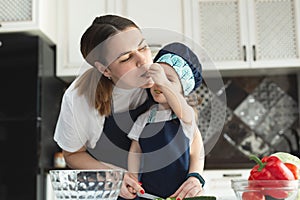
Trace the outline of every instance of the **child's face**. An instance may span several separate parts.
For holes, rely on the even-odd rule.
[[[163,63],[160,63],[163,68],[166,75],[166,76],[170,82],[172,88],[169,89],[171,89],[182,94],[182,86],[180,81],[178,75],[173,68],[167,64]],[[167,104],[167,101],[159,86],[155,84],[151,88],[150,90],[153,97],[156,102],[162,104]]]

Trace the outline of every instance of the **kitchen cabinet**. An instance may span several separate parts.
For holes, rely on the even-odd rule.
[[[291,68],[300,66],[300,2],[296,0],[205,0],[192,0],[188,1],[184,1],[186,9],[191,11],[190,19],[185,26],[192,27],[192,37],[199,45],[207,51],[207,53],[218,69],[232,69],[273,68],[284,67]]]
[[[159,49],[163,46],[174,41],[186,42],[186,31],[184,24],[184,19],[183,0],[151,0],[153,1],[145,0],[123,0],[122,9],[118,11],[123,15],[131,19],[141,28],[145,38],[152,52],[153,58]]]
[[[59,17],[57,31],[58,36],[57,39],[57,76],[74,76],[78,75],[78,72],[83,64],[84,60],[80,52],[80,41],[81,37],[84,32],[92,23],[95,17],[106,13],[107,9],[106,10],[107,5],[105,0],[89,0],[88,2],[84,0],[78,0],[74,1],[70,0],[65,0],[61,1],[58,1],[58,15]]]
[[[58,14],[59,18],[57,32],[58,30],[57,55],[57,75],[61,77],[76,76],[79,72],[84,63],[84,61],[80,52],[80,39],[83,33],[88,27],[96,16],[112,13],[130,18],[140,27],[145,34],[146,39],[154,51],[162,45],[172,40],[172,38],[178,38],[185,32],[183,24],[184,18],[183,20],[182,0],[155,0],[151,1],[147,0],[89,0],[88,3],[84,0],[78,0],[76,1],[68,0],[58,1]],[[166,32],[168,34],[161,35]]]
[[[0,8],[1,12],[0,17],[0,33],[7,32],[28,32],[33,34],[37,34],[53,44],[57,43],[56,42],[56,25],[57,15],[56,11],[57,5],[57,0],[50,0],[52,1],[44,0],[0,0]]]
[[[144,28],[151,28],[164,29],[174,31],[179,33],[183,33],[183,19],[182,0],[151,0],[153,1],[145,0],[125,0],[123,4],[122,14],[130,18],[136,22],[139,27]]]

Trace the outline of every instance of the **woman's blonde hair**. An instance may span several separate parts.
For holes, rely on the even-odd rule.
[[[103,15],[105,16],[96,17],[93,22],[91,26],[87,28],[81,39],[81,52],[84,58],[90,65],[94,66],[94,68],[88,70],[77,80],[75,88],[78,88],[78,95],[85,95],[90,105],[95,107],[98,111],[100,115],[109,116],[111,113],[113,82],[96,69],[94,65],[96,61],[106,65],[105,60],[100,59],[100,52],[97,53],[96,47],[108,38],[113,35],[130,27],[134,27],[139,29],[135,23],[128,19],[120,16],[114,15]]]

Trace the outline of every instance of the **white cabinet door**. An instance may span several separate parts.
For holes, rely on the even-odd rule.
[[[58,2],[58,32],[57,55],[57,76],[76,76],[82,65],[84,60],[80,52],[80,40],[82,35],[87,28],[91,25],[93,21],[96,16],[103,15],[106,11],[106,0],[75,0],[63,0]]]
[[[123,2],[122,5],[121,14],[131,19],[141,28],[145,38],[150,47],[152,51],[153,56],[155,56],[158,50],[163,46],[174,41],[185,42],[186,32],[184,29],[184,24],[183,5],[182,0],[136,0],[120,0]],[[119,2],[116,4],[120,4]]]
[[[146,0],[125,0],[123,12],[124,15],[130,18],[136,22],[139,27],[144,28],[155,28],[166,29],[178,32],[179,33],[183,33],[183,19],[182,0],[150,0],[152,1]]]
[[[289,67],[300,66],[300,58],[299,41],[300,37],[299,26],[299,0],[271,0],[267,1],[263,0],[252,0],[248,2],[250,34],[250,46],[252,52],[251,67]]]
[[[300,55],[299,51],[300,47],[299,10],[299,0],[203,0],[190,0],[185,3],[186,7],[191,7],[191,21],[188,26],[192,26],[192,36],[206,51],[218,69],[240,69],[280,67],[295,67],[300,66]]]
[[[9,0],[0,0],[0,32],[26,32],[39,35],[54,45],[56,42],[56,19],[57,14],[56,12],[57,4],[57,0]]]
[[[250,63],[248,59],[249,53],[247,45],[248,43],[248,31],[246,14],[245,2],[238,0],[191,0],[189,6],[189,1],[186,1],[186,7],[189,7],[192,13],[190,22],[187,26],[192,26],[192,36],[196,43],[202,47],[207,53],[210,58],[218,69],[248,68]]]

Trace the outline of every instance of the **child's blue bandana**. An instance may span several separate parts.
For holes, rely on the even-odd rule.
[[[182,58],[181,57],[171,53],[167,53],[158,58],[159,59],[155,61],[157,62],[161,62],[166,63],[173,67],[176,72],[178,75],[181,82],[182,87],[184,95],[185,96],[189,95],[193,90],[195,86],[195,82],[194,75],[190,67],[186,61]]]
[[[202,81],[202,66],[198,59],[197,55],[192,51],[189,47],[182,43],[175,42],[167,45],[162,48],[157,54],[154,59],[154,62],[164,62],[172,66],[175,70],[179,77],[180,78],[183,90],[185,96],[188,95],[195,90],[201,85]]]

